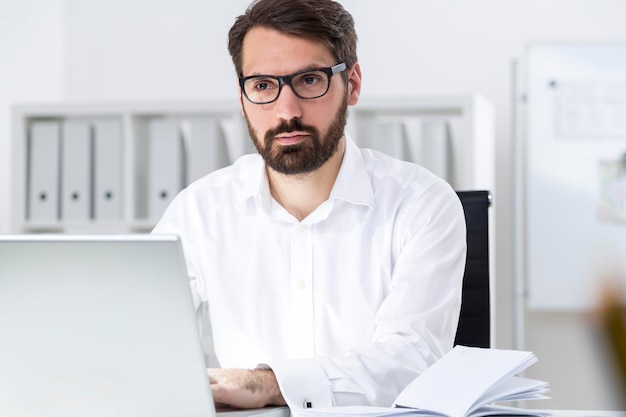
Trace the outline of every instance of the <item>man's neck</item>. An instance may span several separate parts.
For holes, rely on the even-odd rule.
[[[267,168],[271,194],[273,198],[291,214],[301,221],[309,215],[320,205],[329,198],[331,192],[341,166],[346,147],[345,136],[339,142],[337,151],[322,167],[310,173],[298,175],[290,175],[282,174]]]

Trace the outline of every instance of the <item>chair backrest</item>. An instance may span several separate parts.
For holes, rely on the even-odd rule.
[[[490,296],[489,243],[488,210],[491,204],[491,193],[487,191],[456,191],[464,208],[467,230],[467,255],[462,287],[462,302],[458,327],[454,344],[479,347],[490,347],[491,343],[490,336]]]

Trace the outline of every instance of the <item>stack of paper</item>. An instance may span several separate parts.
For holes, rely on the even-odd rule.
[[[478,348],[457,346],[407,386],[396,399],[393,408],[376,407],[351,406],[304,410],[297,415],[313,417],[354,415],[365,416],[392,416],[396,415],[419,416],[474,417],[499,414],[514,415],[548,415],[545,412],[493,405],[498,402],[518,400],[544,399],[549,385],[545,382],[514,376],[538,360],[532,352]]]

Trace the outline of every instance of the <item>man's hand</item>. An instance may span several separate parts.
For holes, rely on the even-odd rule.
[[[281,393],[273,371],[269,369],[256,369],[252,370],[234,369],[223,369],[213,368],[207,370],[209,376],[213,398],[216,403],[222,404],[237,408],[259,408],[268,405],[287,405]]]

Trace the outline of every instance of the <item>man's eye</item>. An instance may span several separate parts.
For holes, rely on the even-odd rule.
[[[315,74],[306,74],[301,80],[301,84],[304,85],[314,85],[317,83],[321,82],[321,78],[319,75]]]
[[[276,88],[276,83],[268,80],[257,80],[254,85],[254,89],[260,91],[264,91]]]

